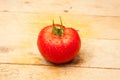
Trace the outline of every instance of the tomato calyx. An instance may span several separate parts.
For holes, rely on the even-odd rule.
[[[61,24],[59,27],[54,24],[54,19],[53,22],[52,28],[53,26],[52,30],[53,34],[57,35],[55,36],[60,36],[64,35],[64,31],[62,21],[60,16],[60,20]]]

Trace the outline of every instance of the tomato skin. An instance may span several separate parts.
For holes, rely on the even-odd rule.
[[[46,60],[50,61],[50,62],[58,64],[63,63],[69,62],[70,61],[76,57],[80,49],[81,45],[81,40],[78,33],[77,32],[77,31],[72,28],[65,28],[63,25],[64,31],[64,35],[60,36],[56,36],[56,35],[52,33],[52,25],[51,25],[49,26],[48,26],[42,29],[39,34],[38,36],[37,45],[40,52]],[[55,24],[55,26],[59,26],[57,27],[61,26],[59,24]]]

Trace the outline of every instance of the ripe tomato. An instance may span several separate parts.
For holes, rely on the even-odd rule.
[[[62,21],[61,20],[61,24],[54,24],[54,20],[53,23],[53,25],[50,25],[43,28],[40,32],[38,36],[37,45],[40,52],[43,56],[45,59],[49,61],[57,64],[64,63],[68,62],[75,58],[79,51],[81,46],[81,41],[79,35],[75,29],[71,28],[66,28],[66,27],[62,25]]]

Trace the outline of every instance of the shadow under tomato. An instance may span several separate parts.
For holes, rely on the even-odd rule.
[[[61,66],[59,67],[66,66],[80,66],[88,62],[86,61],[89,61],[91,59],[92,55],[93,54],[88,54],[85,50],[81,50],[77,56],[72,60],[66,63],[60,64],[56,64],[49,62],[47,62],[54,66],[59,66],[57,67]]]
[[[93,55],[92,53],[88,53],[85,49],[81,49],[81,50],[78,55],[75,59],[71,61],[71,64],[77,65],[81,66],[81,65],[86,63],[92,59]]]
[[[74,59],[66,63],[58,64],[53,63],[46,61],[49,63],[54,66],[65,66],[74,65],[81,64],[85,62],[83,57],[81,55],[83,54],[79,53]]]

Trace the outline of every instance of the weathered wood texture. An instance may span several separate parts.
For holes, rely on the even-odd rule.
[[[13,65],[4,64],[0,65],[0,79],[3,80],[35,80],[33,79],[40,80],[107,80],[105,79],[110,80],[119,80],[120,70],[108,69],[101,69],[89,68],[73,67],[51,66],[42,66],[26,65]]]
[[[120,1],[118,0],[75,0],[74,2],[70,0],[33,0],[27,1],[29,0],[0,0],[0,80],[34,80],[32,79],[39,80],[94,80],[119,80],[120,78]],[[78,32],[81,37],[82,42],[82,46],[78,56],[71,62],[69,63],[57,66],[50,63],[45,60],[44,59],[39,52],[36,45],[37,37],[39,32],[44,26],[52,24],[52,21],[54,17],[55,23],[60,23],[59,18],[59,16],[61,16],[63,21],[63,24],[66,26],[75,28]]]
[[[112,16],[120,16],[120,1],[118,0],[96,0],[98,1],[94,0],[73,0],[75,1],[67,0],[46,0],[48,1],[44,0],[15,0],[17,1],[11,0],[13,1],[9,0],[1,0],[0,3],[1,4],[0,7],[0,11],[5,12],[10,12],[8,11],[15,12],[21,12],[21,13],[25,12],[29,12],[36,13],[43,12],[50,13],[48,12],[56,13],[60,13],[69,12],[70,14],[73,13],[91,15],[95,15]]]

